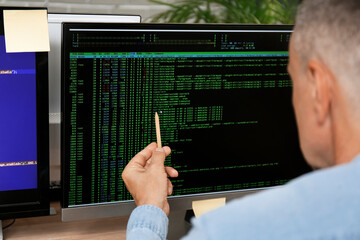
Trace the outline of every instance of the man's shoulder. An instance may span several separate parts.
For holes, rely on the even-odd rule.
[[[360,189],[358,188],[360,185],[360,155],[349,163],[314,171],[303,175],[291,181],[283,186],[280,191],[287,196],[291,197],[290,192],[296,192],[296,198],[304,198],[303,203],[307,199],[314,202],[318,199],[328,198],[328,200],[341,198],[345,200],[347,195],[352,196],[360,194]],[[275,194],[276,192],[269,191],[268,194]],[[307,198],[311,196],[311,198]]]
[[[247,238],[255,238],[259,237],[284,239],[289,237],[302,239],[307,237],[316,238],[330,237],[336,239],[343,239],[345,234],[353,236],[360,237],[358,227],[360,223],[360,174],[360,158],[354,160],[352,163],[313,172],[302,176],[281,187],[265,191],[230,202],[227,206],[207,214],[195,224],[206,225],[216,234],[218,228],[210,226],[221,222],[222,232],[228,232],[230,237],[238,233],[243,232]],[[330,236],[324,236],[324,234],[330,234]]]

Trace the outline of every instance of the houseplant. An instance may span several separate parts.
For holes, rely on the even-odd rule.
[[[159,0],[148,0],[154,3],[164,5],[169,7],[169,9],[151,18],[150,21],[155,22],[178,23],[242,23],[265,24],[293,24],[297,7],[301,0],[182,0],[171,3]]]

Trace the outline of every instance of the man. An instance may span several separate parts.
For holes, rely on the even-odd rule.
[[[315,168],[325,168],[302,176],[279,188],[266,191],[233,201],[226,206],[208,213],[193,221],[193,228],[185,239],[339,239],[360,239],[360,154],[360,90],[360,0],[304,0],[299,9],[296,21],[296,26],[290,42],[290,58],[288,67],[293,83],[293,102],[299,131],[301,148],[308,163]],[[133,211],[128,224],[128,239],[166,239],[169,208],[166,198],[172,191],[172,186],[167,177],[177,177],[177,171],[171,168],[164,168],[164,159],[170,152],[169,148],[156,149],[154,142],[133,158],[124,171],[123,178],[138,207]]]

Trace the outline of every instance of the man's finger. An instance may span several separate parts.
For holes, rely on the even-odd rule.
[[[178,171],[171,167],[167,167],[169,166],[165,167],[166,172],[168,176],[169,177],[173,178],[178,177]]]
[[[166,146],[163,147],[166,157],[171,153],[171,151],[170,147]]]
[[[168,178],[168,185],[167,183],[168,187],[168,196],[170,196],[172,194],[173,190],[173,186],[170,180]]]
[[[146,161],[152,156],[152,152],[156,149],[156,143],[152,143],[150,144],[140,152],[133,157],[129,163],[130,164],[138,164],[144,167],[146,165]]]

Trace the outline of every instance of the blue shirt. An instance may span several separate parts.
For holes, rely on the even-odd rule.
[[[350,163],[312,172],[291,181],[282,187],[260,192],[231,202],[225,206],[205,214],[199,218],[192,220],[193,228],[182,240],[199,239],[330,239],[360,239],[360,155]],[[135,208],[129,220],[127,230],[127,239],[158,239],[165,240],[167,235],[168,219],[162,210],[154,206],[146,205]]]

